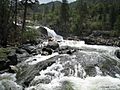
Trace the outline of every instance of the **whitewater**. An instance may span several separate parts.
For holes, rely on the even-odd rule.
[[[26,90],[120,90],[120,71],[119,67],[120,63],[120,59],[115,55],[116,50],[120,50],[120,48],[118,47],[107,46],[97,45],[88,45],[83,41],[68,40],[64,40],[62,36],[58,35],[52,30],[47,27],[42,27],[45,28],[47,31],[49,36],[53,38],[55,39],[53,40],[59,41],[60,48],[61,47],[67,47],[76,48],[78,49],[77,53],[71,55],[65,54],[60,54],[57,52],[53,53],[52,55],[44,56],[40,54],[35,56],[33,56],[23,62],[23,63],[31,66],[34,65],[39,65],[40,62],[46,61],[55,57],[55,63],[54,63],[46,68],[46,69],[40,71],[38,75],[37,74],[31,82],[30,82],[29,86],[24,88],[23,86],[17,84],[16,81],[16,74],[5,73],[0,75],[0,90],[23,90],[23,88]],[[39,46],[43,46],[47,41],[42,44],[43,45],[39,44]],[[38,27],[39,26],[35,27],[38,28]]]

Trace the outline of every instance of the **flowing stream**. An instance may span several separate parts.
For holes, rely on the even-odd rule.
[[[43,62],[47,62],[46,63],[51,59],[55,61],[54,63],[43,69],[39,71],[39,74],[35,75],[31,82],[30,82],[29,86],[24,89],[27,90],[120,90],[120,60],[115,54],[116,50],[120,50],[120,48],[118,47],[105,46],[95,45],[88,45],[83,41],[63,40],[63,37],[59,35],[58,35],[52,30],[46,27],[44,27],[47,31],[49,36],[53,37],[56,41],[58,40],[62,42],[59,42],[60,47],[71,47],[72,49],[76,49],[78,50],[74,53],[70,55],[66,54],[60,54],[57,52],[56,52],[51,55],[46,56],[38,55],[31,57],[25,61],[23,63],[33,67],[35,68],[37,65],[37,69],[42,66],[38,66]],[[15,75],[11,75],[6,73],[0,75],[0,90],[21,90],[24,88],[15,82],[16,80]],[[35,70],[32,68],[30,68],[27,70],[32,69],[31,72]],[[23,77],[25,77],[24,75],[23,73]],[[4,88],[8,87],[7,88],[7,89]]]

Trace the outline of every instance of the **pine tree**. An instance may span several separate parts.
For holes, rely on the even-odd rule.
[[[59,23],[60,23],[59,26],[61,29],[62,34],[65,35],[69,32],[69,8],[68,1],[66,0],[62,0],[62,2],[60,10]]]
[[[117,19],[114,25],[114,29],[118,36],[119,34],[120,36],[120,14],[117,18]]]
[[[117,12],[115,12],[115,6],[113,5],[112,4],[109,15],[109,20],[111,28],[112,30],[114,26],[114,25],[116,21],[116,16]]]
[[[69,21],[69,8],[68,1],[66,0],[62,0],[62,3],[60,13],[60,20],[64,25],[68,25],[67,24]]]
[[[77,0],[77,7],[76,5],[77,14],[78,18],[77,16],[77,20],[75,24],[76,24],[75,33],[75,34],[80,35],[81,34],[83,29],[86,28],[87,15],[88,15],[87,3],[82,0]]]
[[[53,1],[52,3],[52,7],[51,12],[54,13],[55,9],[55,5]]]
[[[23,14],[24,12],[23,17],[22,30],[22,37],[23,37],[23,32],[25,31],[26,27],[26,21],[27,11],[28,5],[32,5],[33,4],[38,3],[38,0],[22,0],[24,6],[24,10]],[[22,38],[22,42],[23,42],[23,38]],[[27,3],[30,2],[29,4]]]
[[[5,47],[6,47],[7,43],[8,33],[8,29],[10,21],[10,4],[9,0],[1,0],[0,3],[0,44]]]

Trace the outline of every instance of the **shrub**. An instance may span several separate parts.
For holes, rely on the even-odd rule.
[[[26,31],[23,32],[23,38],[24,42],[28,41],[32,41],[36,40],[39,35],[37,30],[36,30],[32,28],[27,28]]]

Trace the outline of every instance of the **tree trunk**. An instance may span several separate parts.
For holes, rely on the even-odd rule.
[[[23,33],[25,29],[26,24],[26,20],[27,8],[27,3],[28,5],[27,1],[29,0],[25,0],[24,11],[23,21],[22,30],[22,43],[24,39],[23,38]]]
[[[17,30],[17,0],[15,0],[15,30]]]

